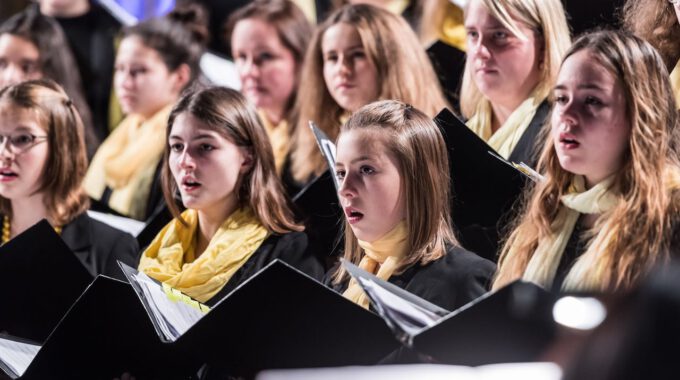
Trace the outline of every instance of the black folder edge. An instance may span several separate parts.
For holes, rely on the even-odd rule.
[[[337,191],[340,187],[340,184],[335,173],[335,163],[336,165],[335,157],[333,157],[331,149],[336,150],[334,142],[316,125],[314,121],[309,121],[309,126],[313,133],[319,149],[321,153],[324,157],[327,163],[333,177],[333,182]]]
[[[400,323],[394,320],[389,313],[386,312],[381,302],[374,298],[373,294],[365,288],[360,279],[365,279],[373,282],[384,289],[408,302],[437,315],[443,318],[451,312],[438,306],[411,293],[395,285],[381,279],[363,270],[341,257],[341,265],[343,265],[351,276],[353,276],[366,295],[378,314],[380,315],[388,326],[395,334],[398,340],[410,348],[412,345],[412,336],[401,327]],[[422,330],[428,329],[425,326]]]

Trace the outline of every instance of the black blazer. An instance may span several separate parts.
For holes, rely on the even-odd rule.
[[[509,161],[518,163],[523,162],[534,168],[537,164],[542,147],[537,146],[542,131],[550,111],[550,105],[547,100],[544,100],[537,109],[535,114],[527,128],[521,137],[517,144],[508,158]]]
[[[90,272],[94,276],[102,274],[119,279],[126,280],[117,263],[118,259],[131,267],[137,267],[139,255],[139,249],[136,239],[129,234],[116,229],[89,217],[87,213],[83,213],[62,228],[61,238]]]
[[[457,309],[484,294],[489,287],[496,268],[495,264],[460,247],[449,246],[445,256],[433,262],[423,265],[415,265],[409,268],[401,274],[391,276],[388,281],[419,297],[450,311]],[[334,290],[343,293],[346,289],[350,280],[346,280],[342,283],[333,286]]]
[[[321,264],[318,260],[307,248],[308,244],[306,234],[302,232],[292,232],[281,235],[272,235],[267,238],[250,258],[234,274],[222,289],[205,304],[212,306],[215,304],[238,286],[274,260],[279,259],[320,281],[323,276],[323,270]]]

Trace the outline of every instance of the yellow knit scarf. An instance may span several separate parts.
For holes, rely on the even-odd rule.
[[[261,121],[269,138],[273,151],[276,170],[279,175],[281,174],[290,146],[290,139],[289,126],[287,121],[283,120],[276,125],[273,125],[264,112],[260,110],[258,113]]]
[[[615,190],[611,188],[613,177],[608,178],[586,191],[584,177],[575,175],[568,193],[560,198],[563,205],[558,212],[556,219],[553,226],[560,229],[539,243],[537,248],[530,260],[523,276],[524,280],[533,282],[544,287],[549,288],[552,284],[567,243],[573,231],[580,214],[601,214],[614,208],[620,199]],[[580,256],[570,270],[563,284],[563,288],[571,290],[597,288],[599,283],[597,276],[590,275],[590,271],[594,266],[595,261],[600,253],[605,249],[611,235],[611,230],[604,225],[601,232],[595,236],[584,254]]]
[[[387,281],[399,266],[402,258],[406,255],[406,248],[407,230],[405,221],[401,221],[392,230],[382,237],[371,243],[359,240],[359,244],[364,250],[365,254],[359,264],[360,268],[372,274],[374,274],[379,278]],[[352,301],[365,308],[369,307],[369,301],[359,284],[353,279],[351,279],[348,287],[343,294],[344,297]]]
[[[235,273],[254,253],[269,234],[267,230],[259,221],[250,208],[246,207],[236,211],[226,219],[212,238],[204,252],[195,260],[195,246],[198,223],[198,213],[194,210],[188,209],[181,215],[189,226],[183,226],[177,218],[165,226],[142,255],[139,266],[139,270],[156,279],[167,284],[201,302],[206,302],[219,292]]]
[[[139,115],[131,115],[125,118],[121,123],[102,144],[93,158],[84,181],[84,187],[89,196],[95,199],[100,199],[106,187],[111,187],[112,191],[108,206],[124,215],[141,220],[146,212],[148,198],[156,168],[161,159],[165,144],[165,131],[172,105],[168,105],[146,121]]]
[[[508,159],[514,149],[534,117],[537,109],[544,100],[544,98],[539,97],[533,92],[529,97],[516,108],[501,127],[494,134],[492,131],[492,116],[493,112],[490,104],[487,100],[482,101],[476,114],[470,118],[466,124],[474,132],[485,141],[504,158]]]

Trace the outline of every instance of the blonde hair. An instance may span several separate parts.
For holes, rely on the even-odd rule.
[[[542,42],[541,75],[536,89],[538,97],[542,99],[547,97],[550,92],[552,84],[557,75],[562,58],[570,44],[570,34],[563,6],[560,0],[470,0],[474,1],[480,1],[489,13],[517,37],[524,37],[518,26],[518,22],[533,30],[541,38],[536,40],[537,43]],[[467,118],[472,117],[489,102],[479,90],[474,80],[472,70],[472,59],[467,59],[461,87],[461,112]]]
[[[399,272],[417,263],[425,264],[443,257],[446,253],[446,245],[457,244],[452,232],[450,213],[450,194],[448,155],[442,135],[430,117],[412,106],[393,100],[387,100],[372,103],[357,110],[342,127],[340,134],[355,130],[370,132],[383,143],[387,151],[396,158],[401,176],[401,186],[405,201],[405,222],[409,232],[407,240],[407,255],[403,261]],[[345,259],[357,265],[363,256],[363,250],[359,247],[357,239],[349,225],[345,222]],[[346,275],[344,268],[340,267],[333,277],[335,283],[342,282]]]
[[[672,70],[680,58],[680,24],[674,9],[673,5],[666,0],[627,0],[623,9],[623,22],[626,29],[638,36],[646,40],[659,51],[668,69]]]
[[[177,116],[183,113],[188,113],[199,120],[237,146],[250,148],[253,154],[253,164],[251,169],[244,174],[238,194],[239,206],[249,205],[259,220],[270,232],[281,233],[305,229],[295,222],[290,202],[278,177],[275,170],[273,152],[264,128],[261,123],[256,111],[238,91],[220,87],[211,87],[188,92],[176,104],[170,114],[166,134],[167,141]],[[163,193],[172,215],[182,221],[174,196],[178,190],[169,166],[170,147],[166,143],[161,177]]]
[[[596,276],[603,289],[630,287],[655,262],[667,259],[673,225],[680,214],[680,193],[678,189],[680,178],[677,147],[677,113],[667,70],[660,56],[650,44],[636,37],[619,32],[605,31],[588,34],[579,38],[566,54],[565,59],[580,51],[586,51],[623,84],[626,101],[626,114],[631,126],[631,134],[623,166],[616,175],[613,188],[620,189],[621,200],[615,208],[601,215],[589,233],[589,237],[604,234],[611,237],[604,251],[600,253],[590,273]],[[560,198],[568,189],[574,175],[562,168],[557,157],[552,139],[546,137],[546,143],[539,162],[539,169],[547,178],[529,193],[524,212],[518,217],[516,227],[509,237],[502,250],[494,289],[522,277],[533,254],[539,243],[561,227],[552,225],[561,207]],[[507,253],[512,249],[517,253],[512,256]]]
[[[52,223],[59,226],[69,223],[89,207],[89,201],[81,186],[88,166],[84,140],[84,125],[72,101],[58,84],[49,78],[24,82],[3,88],[0,92],[0,108],[18,108],[32,112],[38,123],[47,132],[48,156],[40,177],[41,184],[35,193],[43,192],[45,195],[43,201]],[[0,213],[12,218],[13,212],[10,200],[0,196]]]
[[[413,105],[432,117],[447,105],[437,77],[427,56],[411,28],[402,18],[382,9],[364,4],[344,6],[332,14],[316,31],[309,46],[303,67],[298,93],[297,106],[299,110],[299,124],[294,134],[292,157],[292,175],[297,181],[306,182],[310,177],[323,171],[326,165],[306,124],[312,119],[330,138],[336,139],[340,128],[340,118],[345,112],[333,99],[326,86],[323,74],[323,59],[321,45],[324,34],[330,27],[340,23],[344,23],[355,27],[359,34],[367,56],[377,69],[378,82],[381,86],[380,93],[376,100],[389,99],[399,100]]]

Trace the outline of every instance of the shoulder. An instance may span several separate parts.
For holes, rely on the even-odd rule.
[[[300,250],[305,251],[308,243],[306,234],[303,232],[289,232],[282,234],[272,234],[266,238],[258,250],[269,249],[283,254],[290,253],[294,253]]]
[[[446,254],[441,258],[416,269],[417,272],[414,277],[433,279],[451,289],[455,289],[459,291],[463,291],[468,288],[482,288],[486,289],[490,284],[496,269],[496,265],[492,262],[477,255],[459,246],[448,246]]]

